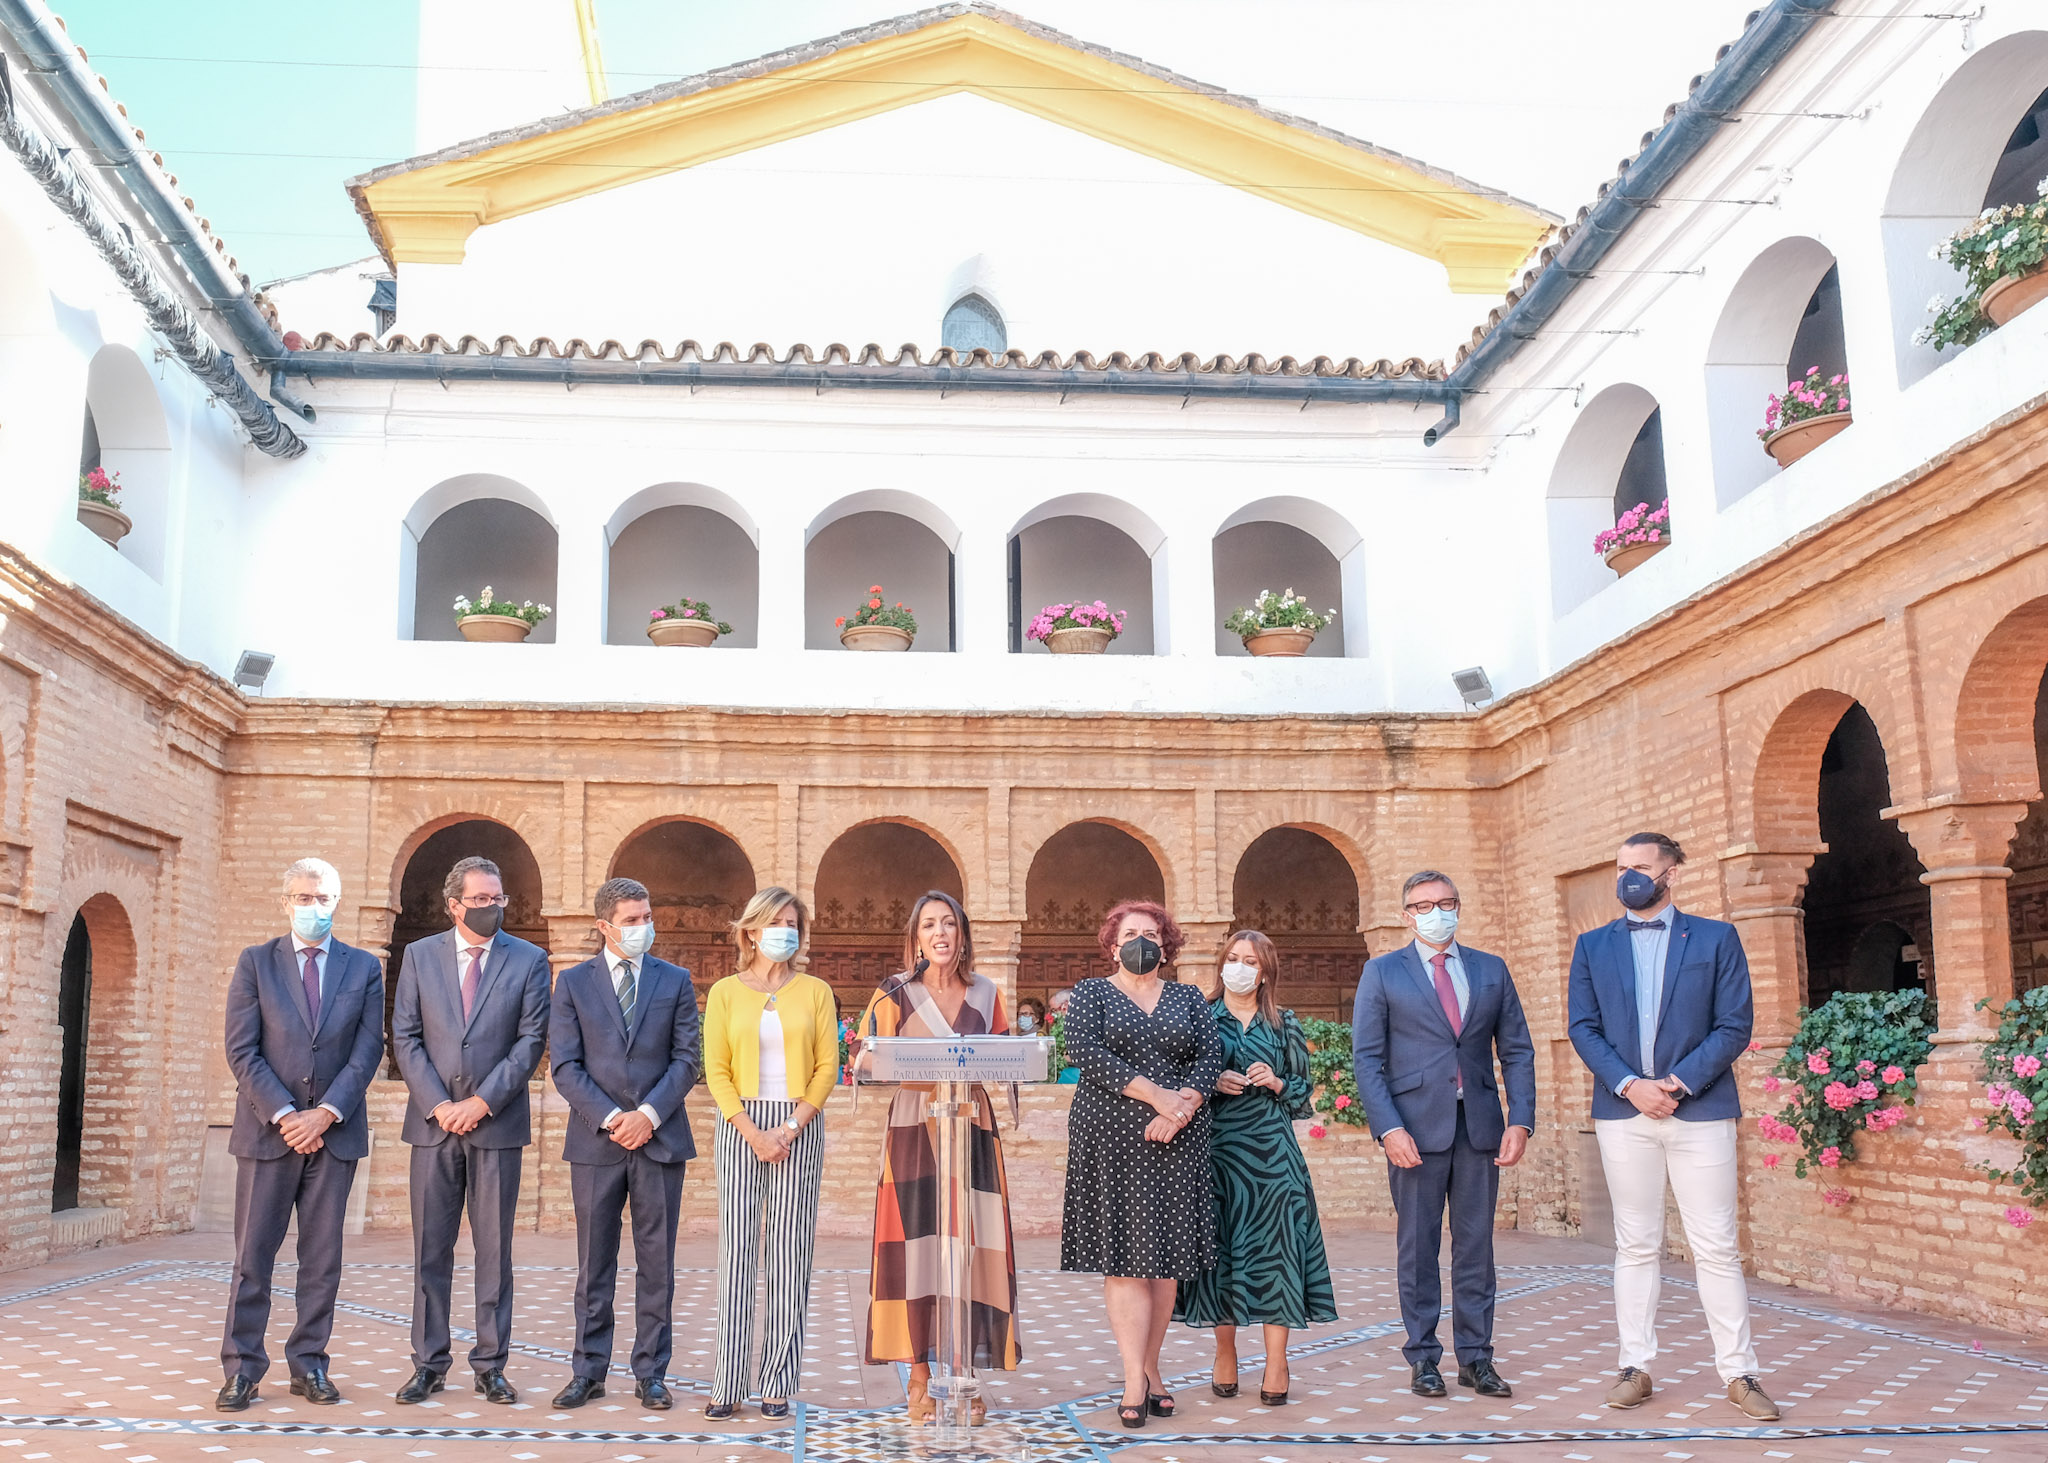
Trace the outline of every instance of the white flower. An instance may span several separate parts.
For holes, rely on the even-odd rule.
[[[1948,252],[1949,241],[1944,239],[1931,246],[1928,252],[1928,257],[1933,260],[1945,260]]]
[[[1932,327],[1923,327],[1914,333],[1912,339],[1914,344],[1923,345],[1931,343],[1933,336]]]
[[[1994,219],[1999,215],[1999,210],[1994,207],[1987,207],[1977,216],[1980,222]]]
[[[1943,295],[1937,294],[1929,299],[1926,308],[1927,312],[1937,314],[1946,308],[1947,301]]]
[[[2011,229],[1998,241],[1998,248],[2010,248],[2020,237],[2019,230]]]
[[[2048,198],[2048,177],[2044,177],[2037,186],[2037,196],[2041,197]]]

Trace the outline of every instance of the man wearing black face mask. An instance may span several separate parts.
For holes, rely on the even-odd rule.
[[[1575,1048],[1594,1075],[1593,1118],[1612,1204],[1616,1244],[1615,1293],[1620,1339],[1620,1377],[1606,1398],[1609,1408],[1636,1408],[1651,1397],[1667,1178],[1694,1254],[1698,1290],[1729,1399],[1753,1420],[1776,1420],[1780,1412],[1759,1385],[1737,1229],[1736,1128],[1742,1110],[1731,1067],[1751,1040],[1753,1007],[1747,963],[1733,925],[1678,912],[1670,886],[1686,855],[1675,841],[1660,833],[1637,833],[1624,842],[1617,860],[1617,896],[1627,915],[1579,938],[1569,977],[1569,1032]]]

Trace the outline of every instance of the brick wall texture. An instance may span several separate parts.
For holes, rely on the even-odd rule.
[[[810,714],[248,700],[0,548],[0,1234],[0,1267],[38,1263],[65,1241],[50,1215],[62,1042],[57,1013],[60,963],[73,919],[84,917],[94,947],[79,1202],[115,1210],[124,1236],[190,1227],[199,1209],[206,1130],[231,1119],[218,1009],[237,950],[278,931],[277,877],[292,858],[317,853],[343,871],[342,939],[388,953],[408,858],[437,829],[491,819],[523,839],[540,869],[537,919],[562,969],[593,949],[588,902],[624,844],[665,819],[704,822],[738,843],[757,876],[815,896],[824,854],[846,832],[882,820],[926,831],[956,863],[988,973],[1013,984],[1028,946],[1026,884],[1036,851],[1063,827],[1091,819],[1130,832],[1156,859],[1168,900],[1190,931],[1190,974],[1227,934],[1239,861],[1260,833],[1290,825],[1334,844],[1359,887],[1310,894],[1357,902],[1359,931],[1374,951],[1398,941],[1398,880],[1418,866],[1452,870],[1466,894],[1465,938],[1510,960],[1537,1035],[1541,1131],[1503,1190],[1500,1224],[1548,1234],[1597,1233],[1601,1178],[1586,1157],[1588,1079],[1565,1039],[1564,983],[1573,938],[1613,915],[1611,859],[1623,834],[1657,827],[1689,846],[1677,897],[1690,911],[1736,920],[1755,971],[1760,1049],[1741,1064],[1751,1113],[1804,997],[1800,892],[1820,842],[1815,798],[1823,748],[1845,710],[1860,702],[1881,734],[1895,818],[1911,839],[1932,898],[1932,969],[1944,1025],[1912,1115],[1834,1179],[1851,1202],[1824,1205],[1817,1184],[1763,1168],[1753,1130],[1745,1130],[1745,1244],[1759,1275],[1819,1290],[2032,1330],[2048,1306],[2047,1226],[2015,1230],[1981,1165],[1999,1156],[1973,1127],[1986,998],[2007,999],[2014,983],[2005,905],[2007,843],[2036,798],[2035,693],[2048,656],[2048,410],[2017,416],[1531,689],[1476,714],[1271,717]],[[883,1104],[839,1091],[831,1102],[823,1228],[858,1235],[868,1227]],[[1037,1089],[1005,1142],[1021,1231],[1057,1228],[1067,1093]],[[1359,1130],[1306,1141],[1325,1213],[1390,1224],[1382,1159]],[[571,1227],[560,1100],[543,1081],[522,1222],[545,1231]],[[407,1224],[400,1085],[377,1085],[367,1223]],[[688,1183],[691,1231],[715,1227],[708,1171]],[[690,1110],[706,1151],[711,1108],[699,1095]]]

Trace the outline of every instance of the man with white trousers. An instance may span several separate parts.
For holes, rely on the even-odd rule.
[[[1754,1014],[1746,958],[1733,925],[1679,912],[1670,885],[1685,856],[1680,844],[1660,833],[1637,833],[1625,840],[1617,859],[1617,896],[1625,916],[1578,938],[1569,979],[1569,1033],[1575,1048],[1594,1076],[1593,1118],[1613,1210],[1616,1250],[1614,1287],[1620,1340],[1620,1377],[1606,1398],[1609,1408],[1634,1408],[1652,1397],[1667,1179],[1693,1253],[1699,1294],[1728,1398],[1752,1420],[1776,1420],[1780,1411],[1759,1385],[1738,1233],[1737,1127],[1742,1108],[1731,1066],[1749,1046]]]

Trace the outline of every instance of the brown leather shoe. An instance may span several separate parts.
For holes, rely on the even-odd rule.
[[[1763,1390],[1754,1376],[1746,1375],[1729,1382],[1727,1390],[1728,1398],[1750,1418],[1759,1421],[1775,1421],[1781,1418],[1780,1409]]]
[[[1630,1409],[1640,1406],[1651,1398],[1654,1390],[1652,1380],[1648,1373],[1635,1367],[1623,1367],[1617,1382],[1607,1395],[1605,1406],[1616,1409]]]

